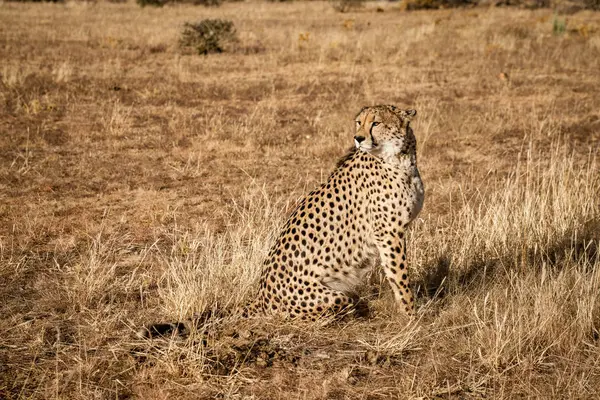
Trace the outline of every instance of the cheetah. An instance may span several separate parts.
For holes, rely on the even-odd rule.
[[[356,126],[353,148],[339,160],[337,166],[326,182],[306,196],[293,211],[264,261],[258,294],[244,314],[265,313],[306,320],[314,320],[324,315],[337,315],[351,312],[357,304],[355,290],[365,279],[368,272],[379,263],[394,295],[397,304],[409,317],[414,315],[414,297],[409,284],[406,251],[406,233],[408,225],[418,216],[424,201],[424,187],[417,167],[416,140],[410,123],[417,110],[399,108],[391,105],[376,105],[362,108],[355,118]],[[162,325],[163,329],[151,328],[156,332],[178,330],[181,323]]]

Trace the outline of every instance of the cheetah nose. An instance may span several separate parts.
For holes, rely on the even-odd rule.
[[[363,136],[355,136],[354,138],[356,142],[357,143],[359,144],[365,140],[365,137]]]

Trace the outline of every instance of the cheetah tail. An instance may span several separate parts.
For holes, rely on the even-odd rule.
[[[135,336],[139,339],[147,339],[161,337],[165,338],[170,337],[186,337],[198,327],[203,325],[212,318],[223,318],[233,314],[232,310],[224,309],[226,310],[209,310],[195,315],[191,318],[184,321],[171,322],[151,324],[143,327],[137,331]],[[259,313],[262,309],[260,302],[255,300],[243,307],[241,315],[242,318],[250,318]]]
[[[193,316],[193,317],[184,321],[170,322],[151,324],[143,327],[137,331],[135,336],[139,339],[147,339],[161,337],[165,338],[170,337],[187,337],[195,328],[205,323],[210,319],[214,317],[223,317],[229,314],[228,312],[221,310],[215,311],[209,310]]]

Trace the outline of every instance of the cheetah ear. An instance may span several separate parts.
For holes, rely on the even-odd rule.
[[[415,109],[410,109],[406,110],[403,110],[403,117],[409,120],[409,121],[416,116],[417,112]]]
[[[401,110],[399,113],[401,120],[402,127],[408,129],[411,121],[413,117],[415,117],[417,113],[417,111],[413,109],[410,109],[406,110]]]

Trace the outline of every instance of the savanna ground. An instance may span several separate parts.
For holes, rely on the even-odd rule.
[[[595,398],[600,390],[600,180],[598,154],[600,128],[600,13],[582,12],[569,16],[563,29],[555,29],[552,10],[477,9],[404,12],[395,4],[372,5],[353,13],[339,14],[327,3],[250,3],[229,3],[215,9],[187,6],[142,9],[134,4],[0,4],[0,222],[0,398],[78,399],[255,398],[309,399],[400,398]],[[244,320],[235,314],[220,321],[211,320],[185,340],[137,340],[134,333],[144,323],[183,318],[204,310],[239,307],[253,297],[263,257],[296,200],[326,177],[352,141],[353,117],[363,104],[388,103],[419,109],[414,126],[419,145],[419,165],[426,187],[426,203],[412,230],[409,245],[414,288],[418,293],[418,318],[409,324],[396,312],[385,284],[371,299],[371,317],[310,325],[263,319]],[[241,40],[227,53],[201,56],[182,53],[177,44],[183,23],[210,17],[233,20]]]

